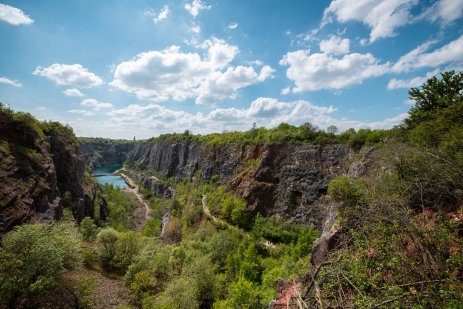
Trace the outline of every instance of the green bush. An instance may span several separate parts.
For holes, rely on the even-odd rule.
[[[101,248],[101,256],[105,267],[112,267],[114,258],[116,254],[116,244],[119,237],[119,232],[118,232],[112,228],[105,228],[100,231],[97,235],[97,242]]]
[[[0,250],[0,280],[1,284],[0,291],[0,302],[13,306],[16,299],[20,296],[26,293],[37,293],[50,287],[59,273],[65,269],[70,269],[79,265],[80,261],[80,240],[78,232],[74,225],[67,223],[48,226],[39,224],[33,225],[25,224],[15,228],[14,230],[4,236]]]
[[[97,226],[93,223],[93,219],[90,218],[90,217],[86,217],[81,221],[80,226],[80,231],[84,240],[87,241],[94,241],[96,237],[98,230]]]

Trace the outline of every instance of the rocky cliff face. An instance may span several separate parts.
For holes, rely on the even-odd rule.
[[[100,139],[97,138],[93,139],[82,139],[80,142],[80,148],[84,156],[85,160],[85,164],[91,168],[91,169],[109,164],[120,163],[124,162],[126,159],[126,155],[134,148],[134,143],[126,141],[121,141],[106,139]]]
[[[16,120],[12,115],[0,111],[0,235],[10,230],[16,225],[26,222],[49,222],[62,216],[62,207],[65,202],[69,204],[76,219],[80,220],[86,215],[93,216],[93,206],[97,189],[93,183],[84,181],[84,166],[83,157],[79,149],[77,141],[70,130],[57,124],[51,125],[44,129],[38,128],[39,123],[31,117],[23,120]]]
[[[60,204],[60,197],[53,160],[46,144],[36,131],[23,122],[15,121],[6,115],[0,112],[0,234],[7,232],[17,225],[24,222],[45,222],[61,216],[62,212]]]
[[[127,156],[126,164],[132,169],[140,169],[154,172],[163,176],[192,179],[199,176],[203,180],[215,179],[246,200],[251,211],[268,215],[277,214],[297,222],[308,223],[321,228],[329,210],[329,206],[323,201],[330,180],[343,169],[343,164],[353,153],[347,145],[294,145],[290,144],[274,145],[230,145],[218,146],[184,140],[164,140],[138,144]]]

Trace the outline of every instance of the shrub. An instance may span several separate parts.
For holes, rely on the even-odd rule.
[[[101,252],[101,256],[103,260],[103,264],[107,267],[111,267],[111,264],[116,254],[116,244],[119,237],[119,232],[118,232],[112,228],[105,228],[100,231],[97,235],[97,241],[100,245],[102,250]]]
[[[80,261],[80,241],[77,230],[72,224],[65,223],[51,226],[47,226],[39,224],[33,225],[25,224],[15,228],[14,230],[4,236],[0,250],[0,282],[2,282],[0,290],[0,303],[3,302],[9,303],[12,307],[17,297],[25,293],[38,292],[48,288],[52,285],[57,275],[64,269],[70,269],[78,265]]]
[[[114,257],[115,265],[120,269],[125,271],[132,262],[134,258],[139,252],[141,248],[141,240],[139,236],[133,231],[128,232],[120,233],[116,241],[115,246],[115,253]]]
[[[93,219],[90,218],[90,217],[86,217],[81,221],[80,226],[80,231],[84,240],[87,241],[94,241],[98,230],[97,226],[93,223]]]

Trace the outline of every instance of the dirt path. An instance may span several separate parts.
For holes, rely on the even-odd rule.
[[[75,287],[85,281],[90,281],[90,294],[85,296],[80,293],[76,292],[89,300],[93,308],[102,309],[111,308],[115,308],[119,306],[129,306],[129,292],[120,279],[115,279],[104,276],[101,272],[85,269],[79,269],[63,273],[60,279],[68,286]]]
[[[139,204],[143,207],[136,207],[133,213],[134,229],[139,232],[142,231],[145,224],[150,218],[150,207],[143,198],[142,194],[139,192],[138,188],[132,179],[126,175],[120,172],[121,177],[125,180],[128,186],[124,191]]]
[[[207,205],[207,198],[205,194],[203,194],[202,197],[202,204],[203,210],[207,217],[208,217],[215,222],[225,225],[230,228],[234,228],[233,226],[226,222],[218,218],[211,214],[210,210]]]
[[[238,229],[236,226],[232,225],[227,222],[216,217],[210,212],[210,210],[207,205],[207,198],[205,194],[203,194],[202,197],[202,204],[203,210],[207,217],[208,217],[213,221],[226,226],[230,229]],[[262,245],[267,248],[274,248],[277,246],[269,240],[263,239],[262,238],[261,243]],[[251,237],[248,232],[242,231],[249,239]]]

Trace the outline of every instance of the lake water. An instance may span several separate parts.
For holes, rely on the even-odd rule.
[[[123,189],[127,187],[127,186],[124,180],[121,176],[114,174],[114,172],[122,167],[122,164],[111,164],[93,169],[92,173],[93,175],[101,185],[110,184],[111,184],[115,187],[117,187]]]

